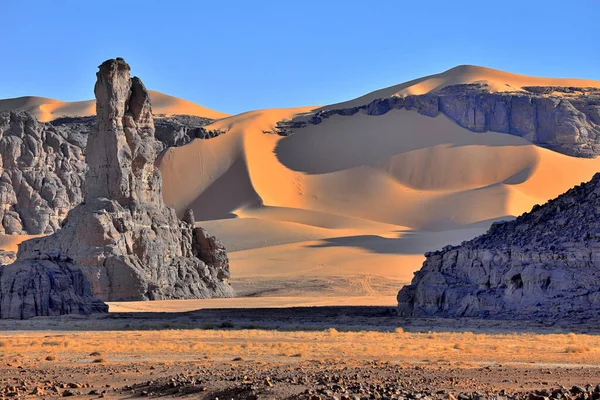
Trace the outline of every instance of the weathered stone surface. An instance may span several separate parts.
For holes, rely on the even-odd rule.
[[[231,296],[233,292],[227,281],[229,274],[228,262],[211,264],[212,258],[204,252],[194,253],[195,243],[203,237],[197,236],[193,223],[180,221],[172,208],[164,206],[161,190],[162,184],[159,171],[154,165],[157,149],[154,137],[154,127],[149,96],[141,81],[135,77],[130,79],[128,65],[121,59],[109,60],[101,65],[95,89],[97,109],[97,128],[91,131],[87,145],[88,170],[85,182],[84,202],[70,212],[61,229],[53,236],[27,241],[20,246],[18,259],[33,259],[53,248],[73,258],[90,280],[93,293],[104,300],[150,300],[170,298],[194,298]],[[220,261],[221,249],[214,248],[214,259]]]
[[[225,133],[224,131],[218,130],[210,130],[203,127],[213,122],[211,119],[186,115],[175,115],[169,117],[155,118],[155,136],[157,140],[163,144],[164,148],[184,145],[195,139],[210,139]]]
[[[404,287],[398,294],[399,311],[403,315],[436,315],[453,317],[462,316],[522,319],[535,318],[549,319],[572,318],[597,318],[600,314],[600,221],[597,216],[600,209],[600,174],[596,174],[590,182],[580,185],[542,206],[535,206],[530,213],[525,213],[514,221],[494,224],[486,234],[455,247],[448,246],[441,251],[426,254],[427,258],[410,285]]]
[[[122,58],[105,61],[100,67],[95,88],[97,111],[97,126],[91,130],[87,144],[88,162],[83,202],[69,212],[61,229],[52,235],[23,242],[19,247],[16,262],[5,269],[0,281],[3,295],[0,314],[18,318],[19,309],[23,318],[33,315],[51,315],[75,312],[84,313],[100,310],[97,300],[148,300],[174,298],[230,297],[233,292],[228,282],[229,266],[225,250],[217,240],[195,229],[193,215],[187,215],[187,223],[178,219],[173,209],[165,206],[161,191],[161,176],[154,164],[157,152],[150,98],[139,77],[130,78],[129,66]],[[22,281],[36,287],[25,294],[10,291],[11,285]],[[55,276],[59,268],[64,277],[60,285],[48,287],[48,280],[44,276]],[[37,293],[41,296],[34,304],[48,304],[48,307],[31,307],[24,303]],[[74,290],[79,297],[69,294]]]
[[[85,150],[88,138],[96,123],[96,117],[61,118],[49,123],[40,123],[28,112],[0,112],[0,153],[3,161],[0,167],[0,234],[49,234],[56,231],[69,210],[81,202],[83,198],[83,184],[87,168]],[[209,139],[224,132],[208,130],[202,127],[213,120],[191,116],[174,116],[159,119],[155,145],[157,152],[167,147],[184,145],[196,138]]]
[[[28,112],[5,112],[0,114],[0,153],[1,157],[0,174],[0,234],[38,234],[51,233],[60,227],[60,223],[71,208],[82,200],[81,188],[86,167],[83,151],[78,146],[71,143],[65,133],[47,124],[38,123]]]
[[[66,314],[87,314],[108,312],[108,306],[92,295],[88,280],[79,268],[75,266],[71,258],[55,253],[44,254],[35,260],[20,261],[10,265],[0,267],[0,318],[25,319],[37,316],[56,316]]]
[[[0,250],[0,266],[9,264],[13,263],[16,259],[16,252],[12,251],[4,250]]]
[[[283,135],[288,135],[308,124],[318,124],[332,115],[353,115],[362,110],[368,115],[382,115],[393,109],[402,109],[413,110],[427,116],[434,117],[441,112],[461,126],[475,132],[492,131],[520,136],[532,142],[565,154],[580,157],[594,157],[600,154],[600,90],[591,88],[541,87],[527,87],[527,91],[513,92],[490,93],[485,84],[460,84],[446,87],[438,91],[422,95],[414,95],[377,99],[368,104],[345,109],[327,109],[308,116],[297,117],[290,121],[280,121],[274,132]]]

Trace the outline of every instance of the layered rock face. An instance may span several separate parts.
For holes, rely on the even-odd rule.
[[[142,82],[136,77],[130,79],[129,66],[121,59],[105,61],[99,68],[95,90],[97,102],[97,127],[91,131],[87,142],[87,155],[88,169],[85,180],[84,201],[70,211],[61,228],[53,235],[24,242],[20,245],[16,263],[36,263],[48,254],[56,253],[69,257],[87,279],[94,296],[106,301],[172,299],[232,296],[233,292],[228,282],[229,268],[227,257],[222,243],[194,226],[193,215],[189,213],[185,221],[178,220],[173,209],[164,205],[161,190],[162,185],[160,173],[154,165],[158,146],[154,138],[154,125],[149,96]]]
[[[492,131],[520,136],[532,142],[565,154],[580,157],[596,157],[600,151],[600,90],[592,88],[550,87],[523,87],[524,92],[510,92],[490,93],[486,84],[460,84],[446,87],[438,91],[422,95],[414,95],[377,99],[368,104],[351,108],[322,110],[308,117],[302,116],[289,121],[279,122],[276,132],[281,135],[289,135],[295,129],[311,124],[318,124],[332,115],[350,116],[362,111],[369,115],[382,115],[393,109],[402,109],[413,110],[432,118],[443,113],[461,126],[475,132]]]
[[[96,117],[69,117],[58,119],[49,123],[39,123],[29,112],[0,112],[0,153],[2,158],[0,168],[0,234],[50,234],[58,230],[68,211],[81,202],[83,198],[83,184],[87,168],[85,151],[89,135],[96,125]],[[155,146],[159,152],[167,147],[184,145],[196,138],[212,138],[224,132],[207,130],[203,127],[213,121],[206,118],[180,115],[156,119]]]
[[[38,123],[28,112],[0,112],[0,152],[1,156],[0,175],[0,234],[50,234],[60,227],[60,223],[73,206],[81,202],[83,178],[86,168],[85,158],[82,149],[62,131],[47,124]]]
[[[457,247],[447,247],[440,251],[426,254],[427,258],[410,285],[404,287],[398,294],[399,314],[416,316],[435,315],[454,317],[464,316],[520,319],[541,318],[545,319],[578,318],[597,318],[600,314],[600,218],[600,174],[596,174],[590,182],[580,185],[542,206],[535,206],[530,213],[523,214],[514,221],[494,224],[487,233]]]

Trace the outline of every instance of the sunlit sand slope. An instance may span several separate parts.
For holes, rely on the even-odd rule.
[[[376,99],[394,96],[413,95],[420,95],[436,91],[452,85],[479,83],[487,84],[489,92],[515,92],[524,91],[522,87],[533,86],[553,86],[576,87],[587,87],[600,88],[600,81],[569,78],[549,78],[526,76],[479,66],[467,65],[461,65],[440,73],[423,77],[372,92],[352,100],[323,107],[325,109],[348,108],[367,104]],[[552,95],[559,95],[558,92]]]
[[[234,285],[242,295],[263,296],[291,296],[390,295],[420,267],[424,252],[437,249],[449,243],[456,244],[484,232],[494,220],[512,218],[590,178],[600,167],[600,160],[574,158],[535,146],[519,137],[498,133],[475,133],[460,127],[443,115],[432,118],[408,110],[393,110],[381,116],[370,116],[360,113],[351,117],[333,116],[316,125],[309,125],[288,137],[266,134],[276,122],[310,110],[302,109],[255,111],[217,121],[210,127],[226,130],[226,134],[211,140],[197,140],[184,147],[168,149],[158,163],[163,174],[165,199],[181,213],[187,208],[193,208],[202,225],[223,239],[229,248]]]

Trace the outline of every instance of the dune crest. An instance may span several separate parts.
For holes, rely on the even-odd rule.
[[[91,100],[68,102],[48,98],[33,96],[25,96],[16,98],[4,99],[0,99],[0,112],[12,110],[20,110],[29,112],[42,122],[47,122],[62,117],[90,116],[95,115],[96,111],[95,100]],[[212,110],[189,101],[171,96],[155,91],[149,90],[154,114],[168,116],[178,114],[184,114],[214,119],[219,119],[229,116],[227,114]]]
[[[532,86],[548,86],[581,87],[600,88],[600,81],[572,78],[555,78],[535,77],[517,74],[480,66],[468,65],[460,65],[438,74],[430,75],[368,93],[355,99],[322,107],[322,110],[354,107],[367,104],[377,99],[395,96],[416,95],[421,95],[437,91],[451,85],[481,83],[488,85],[489,92],[524,92],[523,87]]]

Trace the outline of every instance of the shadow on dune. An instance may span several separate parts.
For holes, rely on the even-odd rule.
[[[376,235],[362,235],[332,238],[324,239],[318,244],[307,245],[307,247],[314,248],[351,247],[363,249],[373,253],[384,254],[423,254],[427,252],[438,250],[447,245],[458,245],[463,241],[468,240],[485,233],[493,222],[504,220],[511,220],[515,217],[506,217],[486,221],[482,221],[453,230],[433,232],[435,231],[396,231],[401,237],[395,238],[389,238]]]
[[[196,221],[207,220],[224,219],[237,217],[232,212],[240,207],[251,206],[258,206],[262,205],[262,200],[253,187],[245,164],[243,158],[238,158],[225,173],[216,180],[193,201],[188,207],[193,209]]]
[[[510,135],[497,133],[473,133],[459,126],[445,116],[430,118],[411,111],[400,114],[395,110],[381,116],[369,116],[361,113],[354,116],[335,116],[325,120],[320,125],[310,125],[279,141],[274,151],[280,162],[292,170],[312,174],[323,174],[366,165],[373,165],[386,158],[401,154],[438,146],[453,148],[468,146],[509,147],[534,146],[525,140],[519,140]]]

